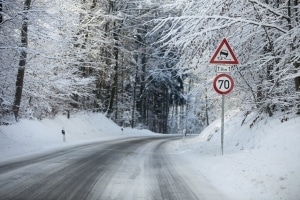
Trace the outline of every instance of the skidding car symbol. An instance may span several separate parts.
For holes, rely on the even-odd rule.
[[[227,50],[222,49],[220,52],[220,56],[217,58],[220,60],[226,60],[226,59],[228,56],[229,55]]]

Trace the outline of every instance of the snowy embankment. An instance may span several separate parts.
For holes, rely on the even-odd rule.
[[[154,135],[150,131],[144,130],[143,131],[126,128],[122,131],[120,127],[100,113],[79,113],[74,115],[69,119],[65,116],[59,116],[54,119],[34,120],[20,120],[20,122],[7,126],[0,126],[0,163],[4,161],[21,158],[28,155],[43,153],[68,147],[81,144],[113,139],[144,135]],[[62,130],[65,130],[65,142],[63,138]]]
[[[199,137],[193,138],[186,137],[183,141],[179,141],[172,145],[173,150],[183,155],[184,162],[188,162],[190,167],[200,176],[203,176],[216,187],[229,197],[229,199],[244,200],[300,200],[300,194],[300,116],[281,123],[282,116],[265,119],[258,122],[250,129],[250,125],[256,117],[255,115],[249,115],[243,126],[241,126],[244,116],[238,113],[233,114],[226,116],[224,136],[224,155],[221,155],[221,143],[220,120],[217,120],[204,130]]]

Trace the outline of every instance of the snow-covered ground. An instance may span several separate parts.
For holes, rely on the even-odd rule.
[[[286,122],[281,123],[281,116],[260,120],[251,130],[250,125],[256,117],[254,114],[249,116],[242,127],[241,124],[245,116],[238,112],[232,113],[226,117],[224,135],[224,155],[221,155],[221,133],[220,129],[221,121],[217,120],[204,130],[199,137],[193,138],[186,137],[185,139],[172,145],[172,148],[179,153],[183,154],[186,162],[188,162],[196,174],[204,176],[210,181],[219,189],[232,199],[241,200],[300,200],[300,117],[290,119]]]
[[[127,128],[123,130],[112,121],[106,118],[103,114],[97,113],[90,113],[82,112],[72,116],[69,119],[64,115],[59,116],[54,119],[34,120],[29,120],[25,119],[12,125],[6,126],[0,126],[0,162],[21,158],[28,155],[29,156],[33,154],[44,153],[60,149],[67,148],[71,146],[98,141],[108,140],[118,138],[131,137],[145,135],[153,135],[152,132],[145,130],[139,130]],[[61,131],[65,130],[65,141]]]
[[[255,118],[255,114],[249,116],[242,127],[241,124],[244,117],[240,112],[231,112],[226,117],[225,126],[224,155],[221,155],[220,144],[220,120],[216,120],[197,137],[188,136],[178,141],[169,144],[169,151],[177,154],[182,161],[188,163],[195,176],[204,177],[231,199],[275,200],[279,199],[294,200],[300,199],[300,121],[300,117],[291,119],[284,123],[280,122],[281,116],[261,120],[250,129],[250,125]],[[148,130],[138,130],[127,128],[122,131],[120,127],[116,125],[102,114],[96,113],[78,113],[69,119],[65,116],[59,116],[54,119],[36,120],[22,120],[18,123],[8,126],[0,126],[0,163],[10,160],[18,159],[35,154],[64,148],[75,145],[97,141],[136,136],[155,135]],[[66,133],[66,142],[63,141],[62,128]]]

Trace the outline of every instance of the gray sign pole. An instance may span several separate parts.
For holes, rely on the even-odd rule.
[[[221,116],[222,114],[221,119],[221,153],[223,156],[223,152],[224,136],[224,106],[225,102],[224,104],[225,99],[225,95],[222,95],[222,111]]]

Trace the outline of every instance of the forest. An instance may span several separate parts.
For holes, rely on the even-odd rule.
[[[216,73],[216,65],[209,64],[210,58],[223,38],[227,38],[239,61],[239,65],[234,65],[230,74],[234,78],[235,86],[232,92],[226,96],[225,111],[238,110],[244,114],[245,118],[251,113],[257,113],[252,125],[257,121],[280,113],[282,121],[300,113],[300,0],[33,0],[0,0],[0,125],[15,123],[23,118],[41,120],[45,118],[52,118],[59,114],[63,114],[69,117],[76,112],[101,112],[120,126],[136,128],[142,128],[161,133],[177,133],[185,130],[189,133],[198,133],[214,120],[220,117],[221,103],[221,96],[214,91],[212,83]]]

